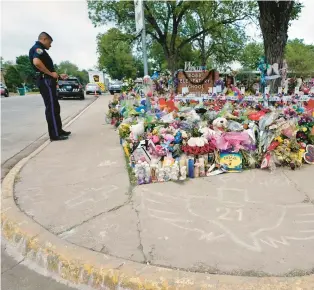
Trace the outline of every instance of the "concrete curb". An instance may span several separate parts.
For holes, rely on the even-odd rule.
[[[87,285],[96,289],[141,289],[145,290],[160,289],[244,289],[314,289],[314,275],[302,277],[265,277],[261,278],[255,277],[229,276],[195,273],[146,265],[112,257],[74,245],[52,234],[20,210],[14,202],[14,184],[21,170],[30,159],[34,157],[50,144],[50,140],[46,142],[29,155],[21,160],[11,169],[2,182],[2,212],[1,216],[3,237],[25,257],[51,272],[72,283]],[[67,124],[68,126],[80,117],[95,101],[86,108]]]

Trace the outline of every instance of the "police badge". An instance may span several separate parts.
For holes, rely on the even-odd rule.
[[[37,48],[36,51],[37,54],[41,55],[43,52],[44,51],[40,48]]]

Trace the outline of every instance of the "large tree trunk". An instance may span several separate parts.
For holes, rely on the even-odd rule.
[[[176,69],[177,63],[177,57],[176,53],[172,52],[170,52],[168,56],[167,54],[167,58],[168,68],[171,72],[171,73],[173,76],[175,72],[177,68]]]
[[[259,21],[264,41],[265,56],[267,63],[271,65],[277,62],[280,70],[282,67],[285,47],[287,42],[288,36],[288,28],[289,22],[291,18],[291,13],[294,5],[294,1],[258,1],[260,13]],[[279,85],[280,87],[281,80],[280,78],[272,82],[271,87],[271,92],[277,92]]]

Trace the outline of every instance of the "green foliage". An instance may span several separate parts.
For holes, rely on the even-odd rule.
[[[13,61],[5,61],[2,56],[1,58],[0,56],[1,68],[5,70],[9,67],[13,65],[14,65]]]
[[[203,60],[199,61],[206,62],[210,57],[218,63],[228,62],[232,61],[241,47],[243,32],[243,24],[241,21],[255,14],[257,10],[257,5],[255,1],[186,1],[180,0],[178,1],[144,1],[144,11],[145,25],[149,40],[151,44],[150,49],[150,55],[154,55],[153,52],[157,50],[158,54],[154,60],[160,68],[165,68],[165,64],[172,71],[178,68],[182,68],[181,61],[183,57],[188,60],[194,57],[192,49],[183,50],[192,45],[199,49],[197,43],[201,37],[210,41],[211,45],[209,49],[203,49],[202,54]],[[100,25],[114,23],[124,32],[135,36],[135,22],[134,1],[106,1],[88,0],[88,4],[89,16],[94,25]],[[225,43],[221,40],[225,37]],[[161,50],[164,55],[164,57],[161,56]],[[192,54],[185,54],[189,51]]]
[[[287,61],[288,67],[289,72],[297,76],[307,76],[314,75],[314,45],[305,45],[302,39],[289,40],[286,48],[285,55]]]
[[[64,73],[69,75],[72,76],[79,78],[79,79],[83,85],[86,85],[89,81],[88,74],[89,73],[85,70],[80,71],[77,65],[74,64],[69,61],[62,61],[59,65],[55,65],[55,67],[56,71],[60,74]]]
[[[118,28],[112,28],[104,34],[98,35],[97,42],[97,48],[99,56],[98,65],[100,69],[105,69],[110,76],[114,79],[131,78],[135,78],[137,75],[137,69],[139,62],[133,57],[131,48],[130,44],[134,38],[127,34],[122,33]]]
[[[240,54],[239,61],[244,69],[251,70],[257,70],[259,58],[264,55],[264,48],[262,43],[257,43],[253,42],[247,44]]]
[[[70,75],[72,75],[76,74],[79,70],[78,66],[74,64],[69,61],[63,61],[58,65],[56,67],[58,73],[62,73]]]
[[[22,80],[20,75],[16,68],[16,67],[17,66],[11,65],[7,67],[4,76],[4,78],[6,85],[10,91],[16,91],[17,87],[21,87],[22,85]]]
[[[16,58],[16,69],[18,72],[23,83],[25,84],[32,85],[34,84],[35,74],[34,70],[29,60],[29,57],[26,55],[22,55],[17,57]]]

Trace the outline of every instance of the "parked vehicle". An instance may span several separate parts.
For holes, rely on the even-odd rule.
[[[58,98],[60,99],[68,97],[75,97],[81,99],[85,99],[85,97],[83,87],[80,82],[78,78],[72,77],[67,78],[69,79],[63,80],[58,80],[57,91]]]
[[[0,83],[1,96],[8,97],[9,97],[9,92],[7,88],[4,84]]]
[[[95,94],[95,92],[100,95],[101,95],[102,91],[101,93],[101,88],[95,83],[88,83],[85,88],[86,95],[87,94]]]
[[[111,83],[109,85],[109,90],[110,94],[119,93],[120,93],[122,89],[123,83],[119,81],[115,81],[117,82]]]

